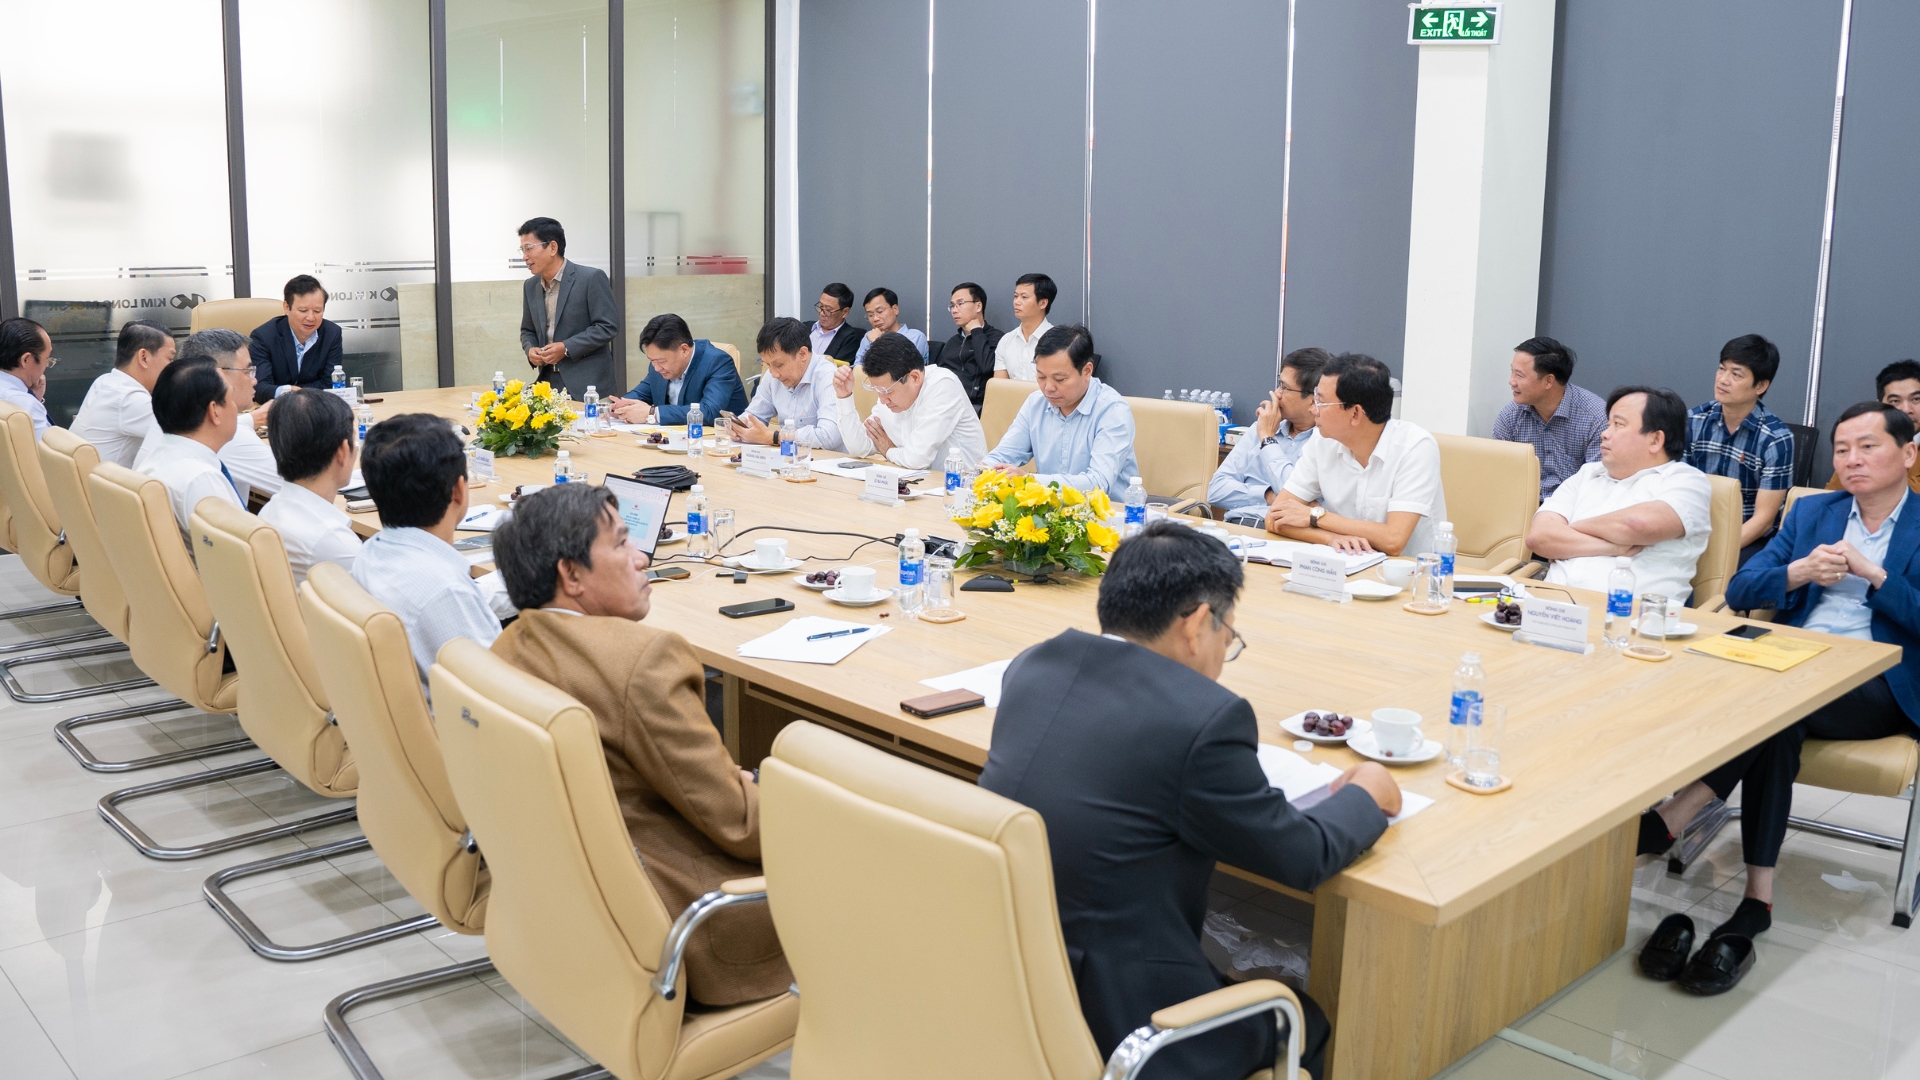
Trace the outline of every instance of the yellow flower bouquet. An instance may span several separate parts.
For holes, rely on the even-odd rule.
[[[1118,546],[1119,534],[1105,522],[1112,509],[1105,491],[1083,492],[1055,481],[1043,484],[1032,477],[990,469],[980,474],[973,486],[974,506],[956,514],[952,520],[968,528],[968,539],[956,564],[960,567],[984,566],[998,559],[1008,570],[1041,579],[1060,566],[1093,576],[1105,572],[1106,556]]]
[[[571,402],[564,390],[557,392],[547,383],[539,382],[528,385],[519,380],[508,381],[503,392],[486,391],[480,398],[480,419],[476,445],[503,457],[521,454],[531,458],[556,449],[578,415],[570,406]]]

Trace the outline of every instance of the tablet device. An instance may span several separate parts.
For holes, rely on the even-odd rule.
[[[607,475],[603,483],[617,498],[620,518],[628,527],[632,546],[651,557],[654,553],[662,532],[672,494],[671,490],[615,475]]]

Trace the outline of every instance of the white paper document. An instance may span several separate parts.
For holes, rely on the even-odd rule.
[[[1326,786],[1341,775],[1341,770],[1327,763],[1315,763],[1296,753],[1278,746],[1262,743],[1257,748],[1258,758],[1271,786],[1280,789],[1289,802],[1304,810],[1324,799]],[[1398,824],[1434,804],[1434,799],[1402,789],[1402,813],[1389,819],[1389,825]]]
[[[824,664],[835,664],[867,642],[889,632],[889,627],[808,616],[794,618],[772,632],[737,646],[738,655],[749,658]],[[859,628],[861,632],[809,641],[809,636],[847,630]]]
[[[510,510],[499,506],[478,506],[470,510],[457,526],[458,530],[473,531],[491,531],[510,517]]]
[[[1249,561],[1265,562],[1277,565],[1292,567],[1294,553],[1302,549],[1312,552],[1323,553],[1333,550],[1323,545],[1306,544],[1300,541],[1247,538]],[[1377,551],[1345,556],[1345,572],[1349,576],[1385,561],[1386,555]]]
[[[939,691],[966,690],[982,695],[988,708],[998,708],[1004,674],[1011,661],[1001,660],[945,676],[920,680],[922,684]]]
[[[901,478],[910,480],[924,477],[929,474],[924,470],[903,470],[894,465],[864,461],[860,459],[844,457],[834,458],[823,458],[816,454],[811,461],[811,473],[817,477],[826,476],[865,484],[873,469],[877,467],[892,470],[901,474]],[[841,462],[858,463],[858,467],[839,468]]]

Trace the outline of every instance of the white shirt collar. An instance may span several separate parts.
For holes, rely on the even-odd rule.
[[[558,607],[544,607],[537,609],[540,611],[566,615],[574,617],[586,617],[585,613],[564,608]]]

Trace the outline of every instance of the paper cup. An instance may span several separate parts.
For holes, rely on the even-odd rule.
[[[1396,708],[1383,708],[1372,711],[1373,731],[1376,744],[1383,753],[1398,757],[1409,755],[1422,745],[1421,715],[1411,710]]]
[[[838,580],[839,591],[844,599],[856,601],[869,599],[873,594],[876,575],[874,568],[865,566],[844,567],[840,572]]]
[[[755,544],[755,562],[760,569],[774,569],[784,567],[787,561],[787,540],[783,538],[759,539]]]

